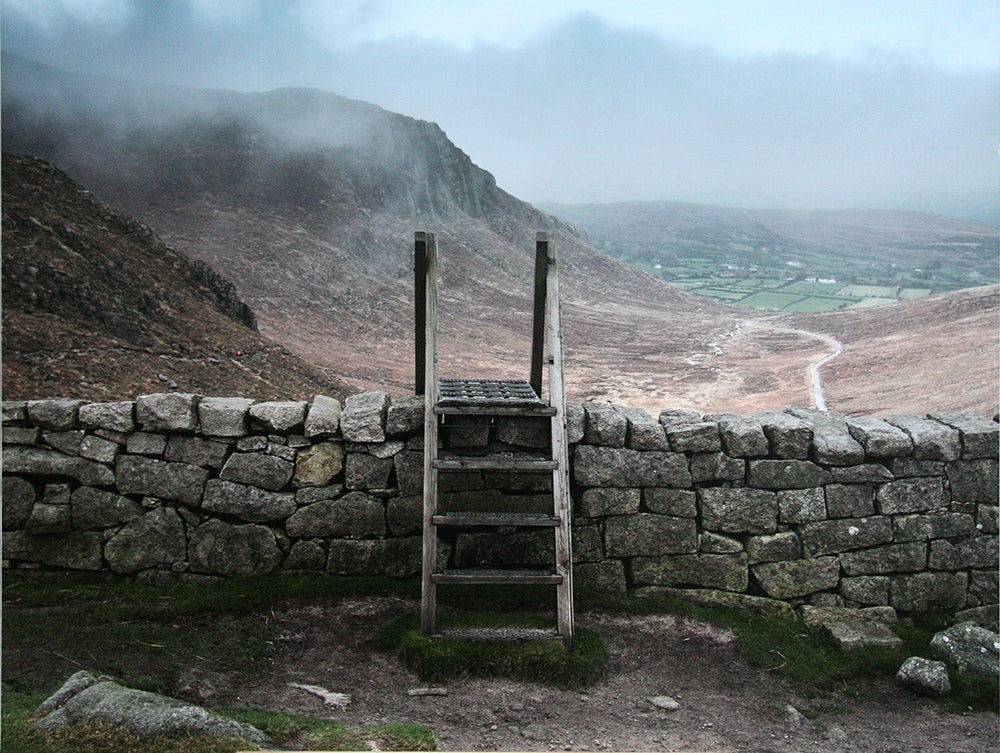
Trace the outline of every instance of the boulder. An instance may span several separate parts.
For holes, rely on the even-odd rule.
[[[931,660],[921,657],[910,657],[901,666],[895,677],[897,684],[910,689],[922,695],[939,697],[947,695],[951,692],[951,685],[946,666],[944,662]]]
[[[635,557],[632,562],[632,578],[635,585],[700,587],[738,592],[746,591],[748,583],[747,558],[745,554],[741,552],[732,554],[709,554],[705,553],[652,557]]]
[[[180,436],[174,435],[169,438],[164,453],[164,457],[167,461],[180,462],[210,468],[221,468],[229,451],[229,444],[223,441],[211,440],[190,436]]]
[[[784,459],[786,460],[749,460],[748,486],[776,490],[799,489],[823,486],[831,481],[831,475],[829,471],[808,460]]]
[[[696,422],[678,424],[670,423],[663,426],[672,449],[678,452],[705,453],[721,452],[722,447],[718,423],[700,420]]]
[[[876,494],[878,511],[883,515],[913,513],[946,508],[947,504],[943,479],[939,477],[920,477],[901,479],[881,485]]]
[[[847,417],[846,422],[852,437],[863,445],[867,455],[874,458],[893,458],[906,456],[911,454],[913,450],[913,444],[908,434],[898,427],[876,418],[868,416]]]
[[[662,425],[644,410],[637,408],[617,407],[618,411],[626,418],[628,423],[626,439],[626,447],[639,450],[652,450],[665,451],[671,449]]]
[[[934,655],[943,661],[950,667],[961,673],[990,678],[997,678],[1000,671],[998,660],[1000,656],[1000,634],[970,623],[962,623],[935,634],[931,642],[931,650]]]
[[[839,581],[840,568],[837,557],[833,556],[756,564],[751,567],[754,576],[768,596],[775,599],[784,599],[807,595],[836,587]]]
[[[357,536],[384,536],[386,531],[385,508],[380,500],[360,491],[353,491],[337,499],[324,500],[301,508],[291,515],[286,522],[286,533],[293,538]]]
[[[643,452],[621,448],[580,445],[574,453],[574,477],[581,486],[610,487],[676,487],[681,488],[690,486],[691,478],[686,457],[683,453],[657,452]]]
[[[902,647],[904,641],[891,630],[890,625],[895,624],[896,616],[894,611],[887,607],[877,607],[869,609],[857,609],[837,607],[822,607],[802,606],[802,622],[811,630],[824,630],[830,635],[841,650],[848,651],[878,648],[897,650]]]
[[[650,487],[642,491],[642,497],[646,506],[651,512],[678,517],[697,518],[697,499],[696,492],[692,490],[676,489],[660,487]],[[621,510],[622,513],[638,511],[638,502],[635,510]]]
[[[609,515],[625,515],[638,513],[640,507],[641,493],[639,488],[630,489],[603,487],[584,490],[581,496],[577,514],[587,517],[599,517]]]
[[[34,447],[10,446],[3,449],[3,474],[25,473],[29,475],[52,476],[66,476],[77,480],[82,486],[109,486],[115,483],[115,476],[111,468],[103,464],[83,458],[70,456],[58,451]]]
[[[861,463],[865,458],[865,451],[862,445],[853,437],[845,420],[837,414],[815,409],[803,408],[790,408],[789,413],[810,423],[813,431],[811,454],[816,462],[827,465],[843,466]]]
[[[38,713],[45,713],[35,724],[36,729],[50,732],[75,723],[97,722],[126,728],[144,741],[159,737],[176,738],[197,735],[242,739],[259,746],[270,742],[265,734],[253,726],[228,719],[198,706],[154,693],[127,688],[107,678],[99,678],[89,673],[77,673],[39,707]]]
[[[998,440],[1000,436],[1000,424],[985,417],[958,412],[933,413],[928,417],[960,431],[963,458],[996,458],[997,454]]]
[[[4,530],[16,530],[24,527],[30,516],[36,499],[36,493],[32,484],[22,478],[4,475],[2,479],[2,521]]]
[[[304,425],[305,436],[310,437],[335,434],[339,431],[342,408],[341,402],[335,398],[321,395],[316,395],[309,406]]]
[[[904,416],[896,415],[885,418],[888,423],[901,429],[910,437],[913,443],[913,457],[918,460],[940,460],[949,461],[958,459],[961,455],[961,443],[959,431],[940,422],[915,416]]]
[[[141,504],[120,495],[91,487],[79,487],[71,493],[72,526],[76,530],[92,530],[111,527],[129,522],[142,516],[145,512]]]
[[[742,481],[747,467],[745,461],[739,458],[733,458],[722,452],[705,452],[692,455],[690,466],[693,483],[697,483],[721,480],[736,481]]]
[[[423,425],[424,413],[424,396],[405,396],[394,401],[388,408],[386,422],[386,434],[392,436],[414,434],[418,433]]]
[[[811,444],[813,431],[808,423],[792,415],[778,411],[764,411],[753,416],[760,424],[770,446],[770,455],[775,458],[788,459],[804,459],[808,457]]]
[[[719,429],[720,437],[723,448],[728,455],[734,457],[766,457],[769,452],[769,445],[768,440],[759,421],[751,417],[727,417],[719,421]]]

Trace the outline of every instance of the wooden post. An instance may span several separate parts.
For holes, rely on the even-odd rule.
[[[416,232],[414,242],[414,320],[415,342],[415,395],[422,395],[425,391],[425,356],[426,310],[427,261],[427,232]]]
[[[433,233],[425,233],[424,237],[426,294],[425,303],[424,355],[423,392],[424,396],[423,501],[422,586],[421,620],[423,633],[431,636],[436,630],[436,587],[431,577],[436,568],[437,548],[437,530],[432,520],[437,511],[438,475],[434,463],[437,458],[438,418],[434,411],[438,396],[437,367],[437,292],[438,274],[436,241]]]
[[[532,345],[529,383],[540,398],[542,394],[542,378],[544,354],[547,275],[549,248],[548,233],[538,232],[536,239],[536,246],[534,276],[534,291]]]
[[[552,458],[559,461],[553,475],[554,515],[560,520],[555,532],[556,573],[563,577],[557,588],[557,613],[558,629],[568,648],[573,649],[575,630],[572,556],[571,507],[568,465],[568,449],[566,427],[566,406],[561,339],[561,323],[556,250],[543,233],[538,234],[539,247],[544,242],[546,271],[545,284],[546,291],[545,310],[545,341],[548,351],[549,405],[557,410],[551,421]]]

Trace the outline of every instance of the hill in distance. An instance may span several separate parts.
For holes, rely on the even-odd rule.
[[[586,233],[507,194],[436,126],[323,92],[295,89],[252,95],[169,87],[75,75],[4,55],[3,148],[41,156],[66,171],[110,205],[136,217],[181,254],[207,264],[234,283],[238,294],[254,311],[261,333],[316,367],[361,389],[383,388],[398,396],[413,390],[412,241],[414,230],[436,231],[441,258],[440,370],[443,376],[526,377],[530,347],[530,292],[535,232],[547,230],[559,249],[568,392],[571,400],[608,400],[658,411],[664,407],[692,407],[707,412],[740,412],[812,403],[807,367],[830,352],[829,337],[786,322],[757,324],[760,314],[674,289],[654,277],[594,249]],[[909,395],[929,409],[983,409],[966,401],[964,390],[943,396],[922,387],[920,358],[914,358]],[[980,346],[962,357],[993,357]],[[836,395],[827,395],[829,407],[837,409]]]
[[[673,284],[701,295],[738,304],[793,313],[863,307],[916,298],[933,293],[1000,282],[1000,241],[994,228],[978,223],[916,212],[847,210],[833,211],[790,211],[737,209],[673,202],[633,202],[601,205],[544,205],[547,210],[586,231],[598,248]]]

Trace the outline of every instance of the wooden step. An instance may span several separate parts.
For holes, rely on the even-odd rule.
[[[547,407],[527,381],[523,380],[457,379],[438,379],[438,405],[460,407]]]
[[[464,526],[513,526],[554,527],[558,525],[560,521],[557,517],[541,513],[509,513],[497,512],[493,513],[473,512],[449,512],[444,514],[434,515],[431,522],[435,525]]]
[[[531,406],[504,406],[500,405],[492,406],[470,405],[466,406],[442,404],[438,403],[433,409],[434,414],[439,415],[493,416],[542,417],[556,416],[556,408],[547,405]]]
[[[488,457],[470,457],[437,459],[432,462],[433,469],[449,471],[486,470],[529,471],[538,471],[553,470],[559,467],[557,460],[537,459],[529,459],[518,457],[510,457],[490,456]]]
[[[531,628],[510,626],[499,628],[458,628],[441,631],[437,636],[477,642],[514,642],[543,639],[560,638],[558,631],[554,628]]]
[[[562,576],[548,571],[535,569],[523,570],[502,569],[504,570],[474,568],[450,570],[431,574],[431,580],[436,584],[530,584],[557,585],[562,583]]]

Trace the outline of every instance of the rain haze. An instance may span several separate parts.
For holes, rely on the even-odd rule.
[[[5,0],[2,27],[3,50],[70,70],[238,91],[262,91],[283,87],[316,87],[439,124],[476,163],[494,174],[500,187],[526,201],[570,203],[669,200],[754,208],[826,209],[861,208],[920,210],[991,222],[1000,221],[1000,7],[995,0],[854,2],[756,1],[680,2],[562,1],[362,0],[281,2],[240,0]]]

